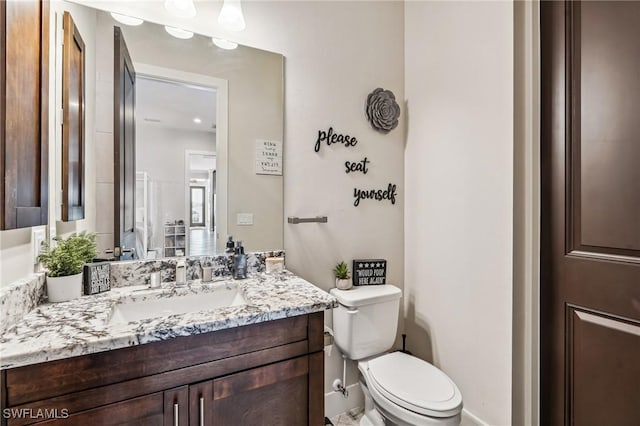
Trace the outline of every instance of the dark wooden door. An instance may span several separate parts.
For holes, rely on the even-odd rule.
[[[62,221],[71,221],[84,219],[85,188],[85,44],[69,12],[65,12],[63,22],[64,34],[63,57],[63,91],[62,95],[63,105],[62,155]]]
[[[541,248],[541,425],[614,426],[640,426],[640,2],[595,2],[542,2],[541,7],[541,133],[542,187]]]
[[[48,224],[48,116],[49,8],[48,3],[35,0],[19,1],[0,1],[0,210],[0,229],[13,229]]]
[[[135,70],[122,33],[119,27],[114,27],[114,167],[114,256],[123,260],[135,257],[135,253],[131,251],[135,246],[135,111]]]

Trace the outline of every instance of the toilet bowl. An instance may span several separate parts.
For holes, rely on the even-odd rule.
[[[365,395],[365,404],[367,398],[371,398],[371,402],[381,416],[396,425],[435,426],[456,426],[460,424],[460,415],[462,407],[462,396],[456,385],[441,371],[429,363],[402,352],[394,352],[358,362],[358,368],[362,375],[361,386]],[[370,425],[390,425],[388,421],[384,423],[374,422],[378,418],[365,406],[365,415]]]
[[[338,299],[339,306],[333,310],[333,326],[335,343],[347,357],[358,362],[358,368],[361,374],[360,384],[365,397],[365,412],[359,425],[366,426],[458,426],[461,420],[462,396],[454,382],[444,373],[430,363],[403,352],[387,352],[395,340],[401,291],[396,287],[389,285],[360,286],[350,290],[333,289],[329,292]]]

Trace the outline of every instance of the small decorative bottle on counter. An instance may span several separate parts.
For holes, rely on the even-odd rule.
[[[228,241],[226,242],[226,246],[225,253],[228,254],[234,254],[234,247],[235,245],[232,236],[228,236]]]
[[[235,253],[233,259],[233,273],[234,279],[245,279],[247,276],[247,257],[244,252],[244,248],[241,241],[238,241],[235,249]]]

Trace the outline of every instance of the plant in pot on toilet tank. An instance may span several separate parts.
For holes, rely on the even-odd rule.
[[[48,299],[49,302],[60,302],[74,299],[82,296],[82,275],[83,267],[86,263],[91,262],[96,255],[96,249],[95,234],[83,232],[79,234],[72,234],[69,238],[54,237],[56,243],[55,248],[45,242],[38,259],[47,270],[47,278],[46,282]]]
[[[334,271],[336,279],[336,288],[343,290],[350,289],[352,286],[352,284],[350,272],[346,263],[342,261],[335,266]]]

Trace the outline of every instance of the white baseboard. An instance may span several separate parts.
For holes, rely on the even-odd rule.
[[[340,414],[342,414],[355,408],[364,408],[364,396],[359,383],[358,383],[347,386],[348,396],[346,399],[341,393],[335,392],[325,393],[325,416],[332,418]],[[461,422],[460,426],[491,426],[467,410],[463,408]]]
[[[479,418],[463,408],[462,412],[462,416],[461,425],[459,426],[490,426],[489,424],[483,421]]]
[[[348,385],[347,389],[348,393],[348,397],[346,399],[341,393],[335,392],[325,393],[325,416],[331,418],[335,416],[346,412],[354,408],[360,407],[364,407],[364,396],[359,383]]]

